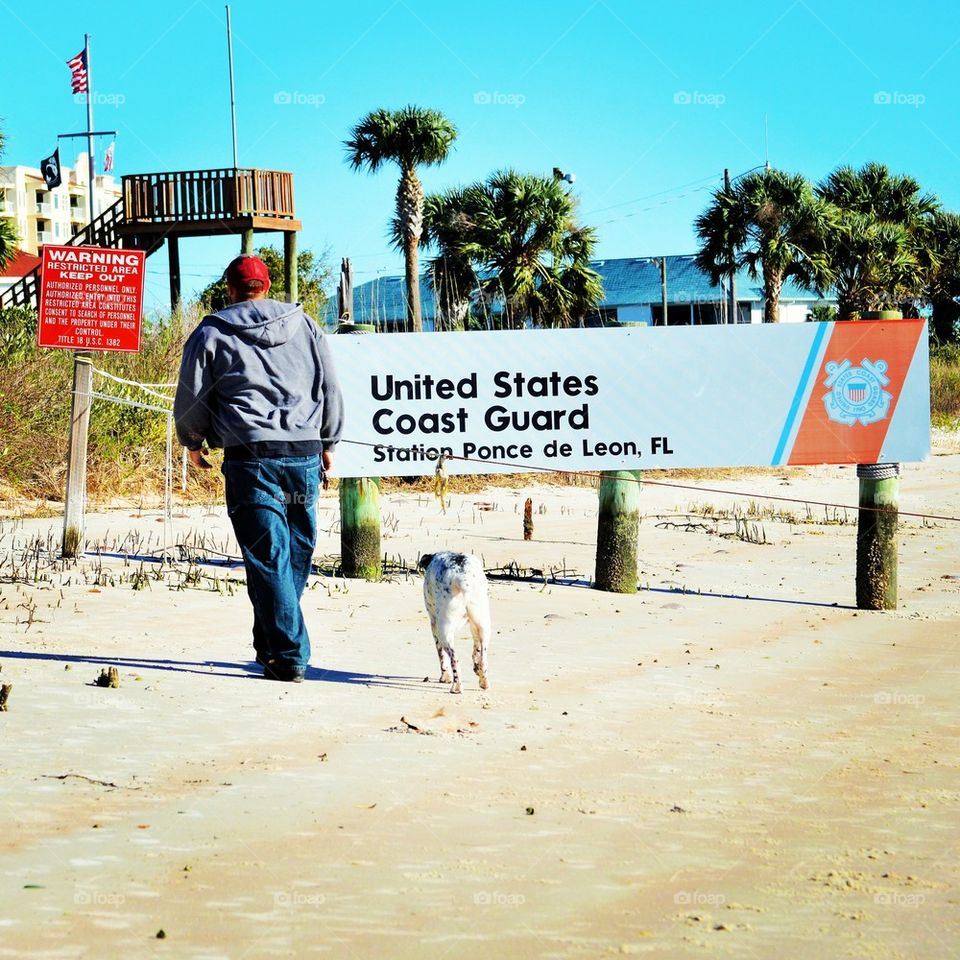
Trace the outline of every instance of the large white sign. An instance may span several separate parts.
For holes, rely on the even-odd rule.
[[[864,463],[921,460],[929,453],[929,380],[925,321],[902,321],[665,328],[534,330],[499,332],[344,335],[328,337],[344,392],[346,428],[336,456],[339,476],[415,475],[432,473],[442,451],[448,455],[450,473],[596,470],[816,463]]]

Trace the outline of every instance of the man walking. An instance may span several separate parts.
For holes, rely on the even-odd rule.
[[[178,436],[195,466],[206,469],[212,465],[204,458],[204,446],[223,447],[226,505],[243,557],[254,616],[253,644],[266,679],[301,682],[310,656],[310,642],[299,601],[310,573],[316,538],[316,501],[324,473],[331,469],[343,422],[342,397],[324,334],[299,305],[267,299],[271,281],[265,263],[254,255],[243,255],[231,261],[224,274],[231,305],[204,318],[185,343],[174,409]]]

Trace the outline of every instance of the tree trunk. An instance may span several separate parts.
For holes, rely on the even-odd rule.
[[[933,309],[931,321],[931,329],[934,336],[940,343],[956,343],[960,337],[960,328],[957,323],[960,319],[960,306],[954,300],[935,300],[932,305]]]
[[[765,274],[765,292],[764,323],[778,323],[780,318],[780,298],[783,282],[783,277],[773,273]]]
[[[838,311],[837,319],[845,321],[857,319],[859,315],[853,300],[848,296],[844,294],[839,294],[837,307]]]
[[[397,192],[397,206],[398,218],[402,226],[404,241],[407,323],[408,329],[418,332],[423,331],[422,323],[419,276],[418,249],[423,227],[423,189],[414,167],[403,168]]]

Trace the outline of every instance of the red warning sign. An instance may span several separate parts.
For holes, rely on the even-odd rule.
[[[145,268],[145,251],[76,246],[47,245],[43,247],[37,346],[76,350],[138,352],[140,348],[142,305]]]

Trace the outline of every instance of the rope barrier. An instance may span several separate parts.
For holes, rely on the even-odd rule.
[[[899,476],[900,472],[898,463],[890,464],[859,464],[857,467],[857,474],[858,478],[872,480],[882,480],[895,478]]]
[[[92,390],[88,392],[80,391],[72,391],[75,396],[101,400],[161,414],[166,417],[165,455],[164,471],[164,554],[171,548],[173,540],[173,450],[174,433],[173,411],[171,406],[160,406]],[[142,390],[147,394],[172,403],[172,398],[148,388],[147,385],[117,377],[94,366],[89,359],[77,357],[78,362],[88,363],[93,367],[93,372],[115,382]],[[183,489],[186,487],[185,463],[184,465]]]
[[[172,416],[172,412],[170,408],[153,405],[96,391],[85,392],[79,391],[73,391],[76,396],[101,399],[120,404],[139,408]]]
[[[623,481],[699,492],[766,500],[813,505],[853,511],[861,510],[880,512],[881,508],[814,500],[806,498],[748,492],[701,486],[697,485],[624,476]],[[543,466],[517,462],[478,458],[446,454],[446,460],[460,460],[516,468],[518,472],[533,472],[562,473],[599,480],[603,473],[595,471],[580,471],[562,470],[555,466]],[[898,510],[900,516],[955,522],[960,522],[960,517]],[[341,443],[370,447],[378,447],[395,451],[414,449],[410,447],[401,447],[379,443],[341,439]]]
[[[136,387],[146,393],[172,403],[172,398],[165,394],[159,393],[151,387],[167,387],[171,389],[177,386],[174,384],[144,384],[122,378],[109,373],[94,366],[93,369],[94,373],[119,384]]]

